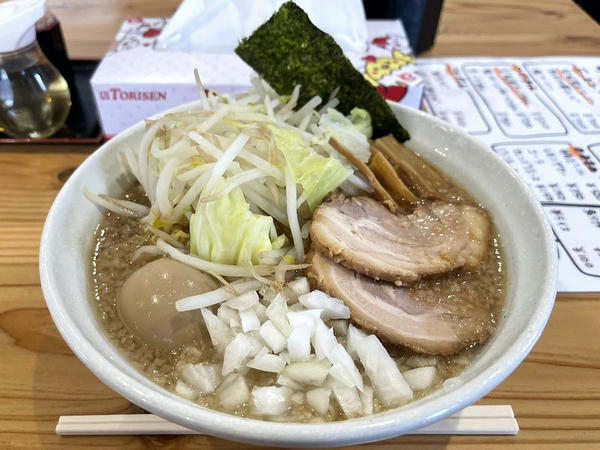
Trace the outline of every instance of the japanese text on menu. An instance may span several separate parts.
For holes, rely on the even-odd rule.
[[[600,58],[572,57],[554,58],[469,58],[423,59],[419,61],[418,73],[425,79],[424,106],[434,115],[462,128],[487,144],[525,180],[539,199],[552,227],[558,244],[559,266],[559,290],[572,292],[600,291]]]

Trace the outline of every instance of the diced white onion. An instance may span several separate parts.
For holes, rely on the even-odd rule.
[[[357,350],[360,346],[363,338],[367,337],[366,333],[360,329],[350,324],[347,331],[346,340],[346,348],[351,357],[355,360],[359,360]]]
[[[234,410],[249,400],[250,394],[245,378],[240,374],[230,374],[217,389],[216,395],[223,408],[230,411]]]
[[[316,386],[322,386],[329,372],[331,366],[330,362],[324,359],[320,360],[313,359],[308,361],[294,362],[286,367],[285,368],[282,373],[291,379],[305,385]]]
[[[305,388],[299,383],[293,380],[287,376],[282,374],[280,374],[277,379],[276,383],[280,385],[281,386],[285,386],[290,388],[294,390],[301,390]]]
[[[349,308],[345,305],[343,301],[333,297],[331,297],[325,293],[319,290],[314,290],[306,294],[299,296],[299,302],[309,309],[322,309],[321,318],[325,321],[332,319],[348,319],[350,316]]]
[[[292,328],[295,328],[301,326],[305,326],[309,328],[311,337],[314,333],[316,320],[320,320],[321,310],[319,309],[310,309],[312,310],[292,311],[288,311],[287,316],[289,322]]]
[[[302,392],[294,392],[290,397],[290,401],[295,404],[297,405],[301,405],[305,403],[305,394]]]
[[[328,412],[329,406],[329,402],[331,393],[331,389],[327,388],[316,388],[306,392],[306,401],[308,405],[312,408],[319,414],[323,416]]]
[[[292,302],[294,303],[288,303],[289,307],[288,309],[288,313],[291,312],[297,313],[298,312],[304,312],[308,311],[300,304],[296,302]],[[319,311],[318,310],[320,316],[320,309]]]
[[[260,327],[258,332],[260,336],[268,347],[275,353],[279,353],[286,348],[287,344],[287,340],[285,336],[281,333],[271,320],[266,320]]]
[[[287,318],[287,303],[285,299],[281,294],[277,294],[270,304],[267,308],[265,313],[270,320],[284,336],[288,336],[291,332],[291,328],[289,322]]]
[[[222,375],[224,376],[229,374],[234,371],[239,370],[244,362],[249,357],[253,347],[247,336],[242,333],[238,333],[233,339],[225,348],[222,367]]]
[[[289,282],[286,286],[294,292],[298,297],[307,293],[310,292],[310,288],[307,277],[299,277],[294,280]]]
[[[373,412],[373,388],[370,386],[364,386],[363,390],[359,392],[359,396],[361,401],[362,407],[362,413],[365,415],[371,415]]]
[[[253,413],[266,416],[278,416],[285,413],[289,405],[290,397],[293,391],[287,387],[281,387],[271,386],[261,387],[255,386],[252,391],[252,409]]]
[[[387,406],[397,406],[405,403],[413,398],[413,394],[412,390],[400,372],[397,366],[377,337],[373,335],[369,335],[361,340],[355,349],[375,390],[377,396],[380,401]]]
[[[338,381],[330,378],[329,381],[329,385],[333,391],[334,397],[346,417],[354,417],[360,415],[362,412],[362,404],[357,389],[353,387],[349,387]]]
[[[202,394],[210,394],[214,392],[222,379],[220,372],[220,365],[203,362],[198,364],[186,364],[181,371],[181,375],[183,379],[187,384],[195,389]]]
[[[312,338],[312,342],[316,355],[318,359],[328,358],[330,354],[338,343],[335,337],[332,329],[327,327],[321,320],[315,321],[315,331]]]
[[[432,366],[427,366],[408,370],[402,373],[405,379],[414,391],[423,391],[430,388],[434,383],[436,379],[436,368]]]
[[[261,323],[262,323],[268,320],[268,319],[266,315],[266,306],[259,302],[259,303],[255,304],[253,307],[260,322]]]
[[[250,344],[251,348],[249,355],[250,357],[254,357],[258,355],[262,351],[265,349],[264,343],[259,339],[257,331],[250,331],[245,334]]]
[[[309,359],[311,346],[310,345],[310,340],[311,332],[309,327],[305,326],[298,326],[292,330],[288,337],[287,344],[291,362],[304,361]]]
[[[351,357],[343,346],[344,345],[337,343],[329,353],[328,358],[332,364],[330,375],[334,378],[350,387],[356,386],[361,391],[363,388],[363,380]]]
[[[238,311],[225,305],[226,304],[221,304],[217,310],[217,316],[222,322],[230,327],[241,326],[241,321],[240,316]]]
[[[268,353],[263,355],[258,355],[247,364],[248,367],[261,371],[268,372],[279,373],[284,369],[285,365],[285,361],[280,357],[276,355]]]
[[[185,383],[180,380],[179,379],[176,383],[175,388],[175,393],[180,396],[188,400],[193,401],[197,396],[197,392]]]
[[[201,312],[209,334],[211,341],[216,349],[221,353],[222,353],[233,338],[230,328],[224,323],[208,309],[202,308]]]
[[[260,326],[260,322],[256,313],[254,309],[248,308],[249,309],[240,310],[239,313],[241,321],[241,324],[243,332],[254,330],[258,330]]]
[[[278,356],[279,356],[288,364],[290,363],[289,352],[285,351],[281,351],[283,352],[280,352]]]

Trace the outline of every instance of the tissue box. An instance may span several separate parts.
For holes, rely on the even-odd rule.
[[[236,54],[217,54],[156,51],[153,44],[168,21],[164,18],[130,18],[123,23],[109,51],[102,60],[92,78],[91,83],[105,135],[107,139],[141,120],[175,106],[198,99],[193,70],[198,69],[205,88],[222,93],[242,92],[250,87],[250,79],[254,72]],[[367,21],[368,33],[368,45],[364,55],[348,55],[349,59],[386,98],[416,108],[420,107],[423,90],[423,80],[416,74],[413,56],[401,23],[396,20]]]

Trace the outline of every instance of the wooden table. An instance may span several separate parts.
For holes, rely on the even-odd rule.
[[[39,284],[37,262],[39,237],[48,208],[66,178],[95,148],[88,146],[28,146],[0,145],[0,448],[118,448],[243,448],[238,444],[203,436],[159,437],[58,437],[53,432],[59,415],[129,413],[140,410],[100,383],[71,352],[57,332],[46,309]],[[600,448],[600,294],[578,295],[560,294],[544,335],[527,359],[505,382],[483,399],[480,403],[513,405],[522,431],[515,437],[472,436],[468,437],[416,436],[402,437],[369,446],[380,448],[423,446],[430,448],[504,448],[509,444],[514,448]],[[429,55],[501,55],[598,54],[600,47],[600,28],[568,0],[522,2],[515,0],[488,1],[464,0],[446,0],[438,42]],[[72,58],[96,58],[101,56],[123,17],[127,15],[170,15],[176,4],[171,0],[50,1],[50,5],[63,22]]]

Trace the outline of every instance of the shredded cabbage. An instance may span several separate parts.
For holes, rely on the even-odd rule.
[[[149,201],[149,206],[83,191],[89,200],[120,215],[129,215],[152,227],[151,231],[159,238],[155,248],[149,246],[135,254],[163,252],[193,267],[211,272],[214,277],[268,275],[262,282],[282,283],[289,271],[297,269],[304,259],[304,240],[308,239],[309,211],[317,207],[327,193],[339,187],[342,191],[357,194],[370,191],[370,185],[327,143],[332,136],[355,151],[364,162],[370,157],[367,136],[371,131],[370,117],[366,111],[355,109],[346,117],[334,109],[339,102],[334,91],[325,102],[318,95],[299,105],[301,87],[297,84],[289,96],[279,96],[264,80],[254,79],[249,92],[237,95],[206,93],[196,71],[195,75],[201,102],[200,107],[168,113],[146,121],[146,130],[137,148],[124,148],[120,156],[123,167],[137,178]],[[294,248],[275,254],[267,253],[283,247],[292,243]],[[270,223],[268,240],[265,231]],[[283,227],[275,228],[275,220]]]
[[[272,217],[252,213],[240,188],[236,188],[223,197],[205,204],[205,206],[191,216],[190,225],[191,253],[213,262],[242,265],[259,264],[259,253],[273,249],[269,234],[273,221]]]
[[[350,113],[349,118],[352,123],[353,127],[370,139],[372,135],[372,124],[370,115],[368,111],[362,108],[354,107]]]
[[[326,113],[322,115],[319,121],[319,128],[324,134],[328,141],[330,137],[334,137],[335,139],[346,147],[352,150],[356,157],[366,164],[370,157],[370,145],[367,136],[367,132],[372,132],[370,116],[367,111],[362,110],[358,108],[354,108],[351,112],[350,119],[335,109],[328,109]]]
[[[325,195],[338,187],[352,175],[352,171],[346,168],[336,159],[332,157],[323,157],[313,150],[309,146],[295,130],[273,126],[269,126],[276,146],[284,155],[286,163],[293,175],[295,181],[301,185],[308,205],[312,210],[318,206]]]

